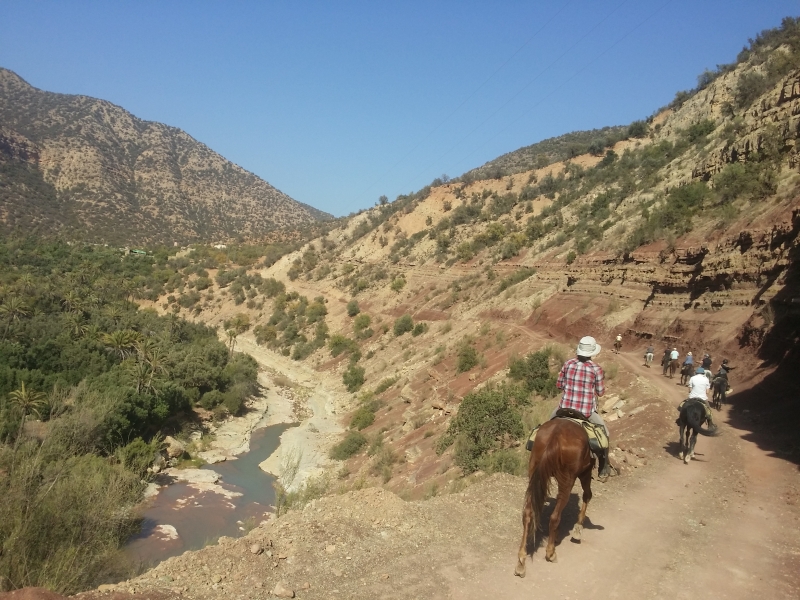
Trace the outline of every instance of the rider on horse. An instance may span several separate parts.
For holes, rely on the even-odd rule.
[[[692,365],[693,367],[693,359],[692,352],[688,352],[686,357],[683,363],[684,367],[686,365]]]
[[[706,353],[703,358],[701,366],[703,367],[705,374],[710,382],[711,378],[711,370],[712,360],[710,356]]]
[[[664,352],[664,354],[662,358],[661,363],[663,370],[663,375],[667,376],[668,367],[669,369],[671,350],[667,347]]]
[[[600,365],[590,359],[601,352],[601,347],[591,335],[581,338],[576,351],[576,357],[566,361],[562,367],[557,380],[557,387],[563,391],[561,402],[551,415],[550,419],[555,418],[558,411],[563,408],[571,409],[580,413],[591,423],[602,426],[610,440],[608,428],[597,411],[596,398],[603,396],[605,392],[604,381],[604,372]],[[598,474],[602,480],[609,476],[609,469],[608,448],[599,455]]]
[[[655,351],[653,346],[649,345],[646,349],[644,359],[645,357],[645,364],[649,369],[653,360]]]
[[[679,412],[685,403],[694,400],[700,401],[704,406],[709,428],[715,429],[716,425],[713,422],[711,410],[708,403],[707,394],[710,387],[710,383],[705,375],[705,371],[702,367],[698,367],[694,376],[690,378],[687,386],[690,390],[688,398],[678,406]]]
[[[735,367],[730,366],[728,359],[724,359],[720,368],[715,376],[715,380],[723,380],[719,387],[721,391],[723,400],[724,402],[725,396],[730,389],[730,384],[728,379],[728,375],[729,371],[732,371]]]

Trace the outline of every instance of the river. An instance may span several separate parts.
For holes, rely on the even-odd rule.
[[[281,423],[255,430],[250,438],[250,449],[233,460],[205,466],[200,469],[213,471],[220,475],[219,487],[234,493],[228,496],[211,491],[200,491],[190,484],[178,482],[162,487],[157,496],[150,500],[144,512],[141,532],[130,540],[124,550],[134,562],[147,567],[152,566],[170,557],[214,543],[221,536],[238,537],[263,520],[272,509],[275,499],[273,484],[276,478],[259,468],[259,464],[270,456],[279,447],[281,434],[294,425]]]

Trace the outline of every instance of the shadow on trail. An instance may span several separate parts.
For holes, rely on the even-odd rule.
[[[761,318],[744,326],[738,339],[740,348],[758,347],[757,356],[762,361],[760,369],[776,369],[752,388],[728,396],[727,403],[732,407],[728,422],[735,428],[749,432],[742,436],[773,456],[790,462],[800,467],[800,360],[800,245],[794,244],[800,233],[800,209],[796,209],[792,216],[792,228],[776,233],[771,242],[770,251],[782,246],[791,248],[787,255],[788,265],[783,273],[778,265],[773,273],[767,272],[757,299],[768,290],[778,275],[784,276],[783,287],[760,309]],[[761,319],[771,327],[758,326]],[[731,387],[736,388],[735,370]]]
[[[557,549],[565,539],[569,539],[570,532],[576,523],[579,514],[582,491],[578,494],[571,493],[567,504],[562,512],[556,540]],[[555,498],[549,498],[543,509],[540,519],[541,530],[535,530],[535,524],[531,525],[536,535],[528,535],[526,551],[529,556],[533,555],[539,548],[546,545],[546,541],[549,534],[549,521],[555,507],[556,502]],[[584,530],[604,530],[603,525],[593,524],[588,511],[583,524]],[[592,504],[590,501],[588,510],[591,511]],[[580,544],[579,540],[573,542]]]

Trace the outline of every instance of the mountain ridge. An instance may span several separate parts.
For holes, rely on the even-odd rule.
[[[120,243],[162,243],[241,239],[256,239],[279,228],[297,228],[331,217],[327,214],[295,200],[252,173],[226,159],[179,128],[139,118],[111,102],[82,95],[70,95],[38,90],[12,71],[0,68],[0,163],[4,177],[0,181],[0,218],[8,230],[20,227],[47,232],[69,233],[97,241]],[[33,179],[41,193],[25,202]]]

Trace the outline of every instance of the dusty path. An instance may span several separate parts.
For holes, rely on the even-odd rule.
[[[620,484],[621,480],[592,486],[602,496],[591,504],[588,512],[591,523],[579,545],[563,538],[557,549],[559,563],[545,563],[542,550],[536,550],[525,581],[511,576],[518,540],[511,540],[490,562],[475,556],[468,573],[457,565],[449,565],[441,571],[449,580],[453,598],[484,598],[496,595],[508,598],[584,598],[605,596],[611,598],[713,598],[800,598],[800,540],[800,520],[796,506],[788,505],[786,492],[800,483],[796,466],[771,456],[740,436],[744,433],[723,424],[724,436],[698,440],[698,459],[687,466],[673,456],[677,443],[664,439],[664,455],[655,460],[655,468],[640,479]],[[677,404],[685,393],[674,381],[661,376],[660,369],[645,369],[637,356],[623,353],[614,357],[638,375],[647,378]],[[560,527],[565,532],[571,527],[574,516]]]

